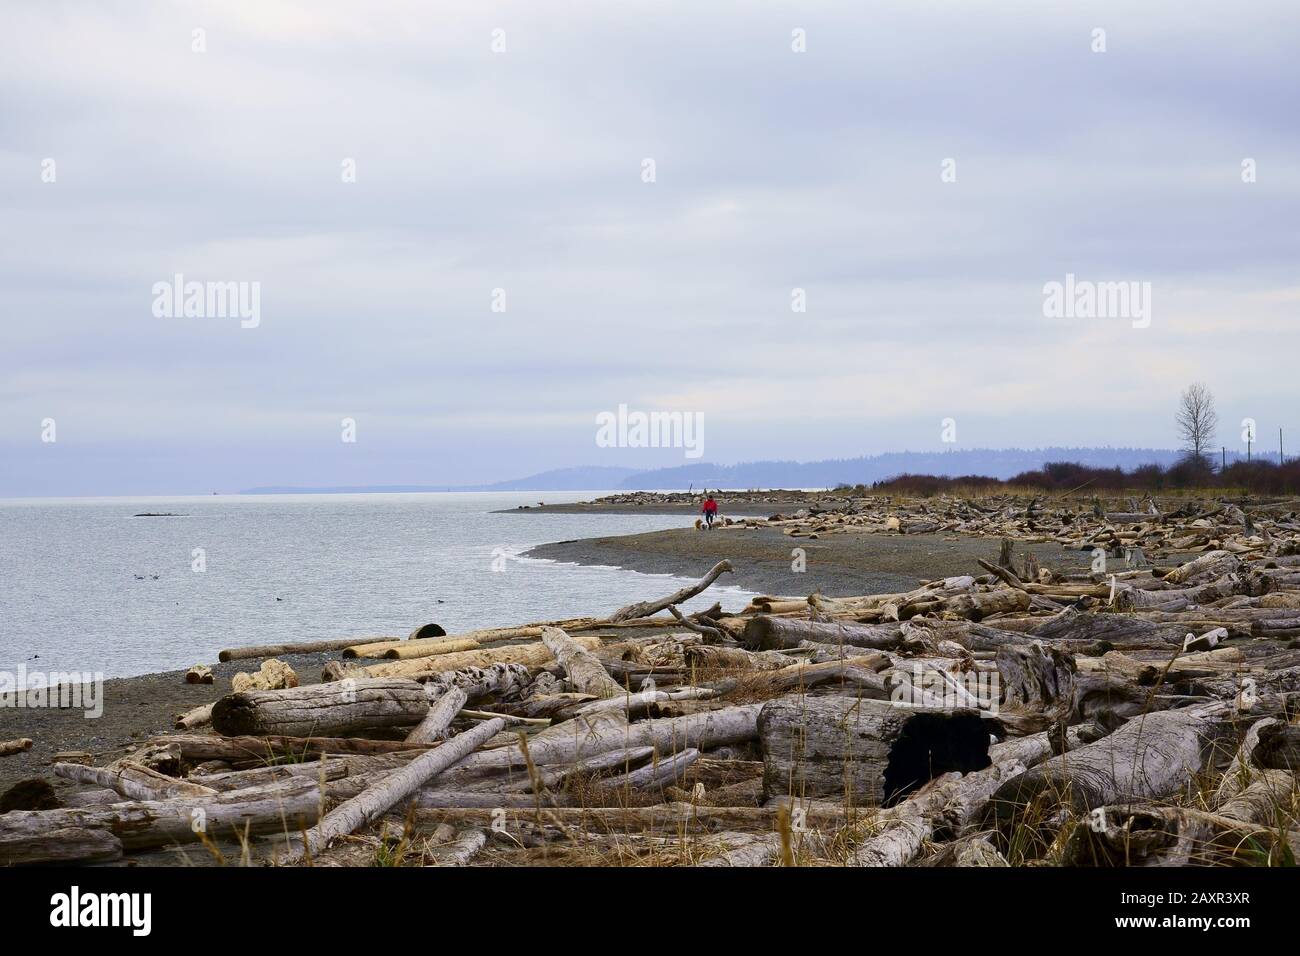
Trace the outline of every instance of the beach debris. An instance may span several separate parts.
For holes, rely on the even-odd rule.
[[[191,684],[213,684],[214,678],[211,667],[204,664],[195,664],[188,669],[185,675],[185,682]]]
[[[790,516],[738,519],[726,532],[773,526],[794,537],[837,534],[976,535],[997,542],[971,572],[880,595],[757,595],[739,610],[683,614],[678,605],[713,584],[731,565],[721,561],[701,582],[663,599],[634,604],[613,614],[448,634],[418,628],[410,637],[335,641],[320,685],[237,690],[178,719],[182,732],[157,736],[103,767],[57,764],[52,776],[79,784],[62,805],[0,815],[0,864],[115,860],[158,847],[195,845],[194,813],[206,820],[201,853],[305,863],[354,862],[357,846],[402,846],[402,865],[510,865],[534,862],[731,866],[1182,865],[1286,862],[1300,849],[1300,728],[1300,516],[1282,503],[1127,501],[1058,498],[913,499],[840,492],[806,497]],[[1075,546],[1088,558],[1076,569],[1043,568],[1028,547],[1037,541]]]
[[[30,750],[33,745],[32,739],[28,738],[20,738],[12,740],[0,741],[0,757],[15,755]]]
[[[232,679],[232,691],[239,692],[257,690],[276,690],[297,687],[299,683],[296,673],[287,664],[277,659],[273,658],[263,662],[258,672],[252,674],[243,672],[236,673]]]

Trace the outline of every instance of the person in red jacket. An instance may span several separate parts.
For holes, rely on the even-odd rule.
[[[704,516],[707,527],[711,528],[717,515],[718,508],[718,504],[712,495],[708,495],[702,506],[702,512]]]

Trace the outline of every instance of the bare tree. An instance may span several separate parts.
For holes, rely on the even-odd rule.
[[[1203,383],[1193,383],[1182,393],[1176,420],[1180,437],[1189,456],[1200,464],[1206,462],[1206,451],[1212,447],[1218,423],[1212,394]]]

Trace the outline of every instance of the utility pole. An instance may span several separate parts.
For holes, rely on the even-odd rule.
[[[1282,428],[1279,426],[1279,466],[1284,465],[1283,448]]]
[[[1226,446],[1221,446],[1221,471],[1226,471]]]

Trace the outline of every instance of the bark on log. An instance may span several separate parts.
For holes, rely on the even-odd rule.
[[[306,855],[316,855],[335,838],[352,833],[359,827],[375,821],[399,802],[411,796],[424,784],[467,756],[483,743],[504,728],[505,722],[496,718],[453,738],[435,749],[425,753],[329,813],[314,827],[292,843],[286,858],[291,861]]]
[[[564,670],[569,683],[574,691],[595,696],[603,699],[625,694],[625,689],[610,677],[598,659],[561,629],[548,627],[543,629],[542,641]]]
[[[894,706],[889,702],[848,697],[787,697],[767,702],[757,720],[764,761],[764,792],[768,799],[779,796],[840,798],[856,806],[879,806],[901,798],[935,776],[952,770],[971,771],[989,766],[989,724],[972,710],[928,711]]]
[[[698,583],[682,589],[667,597],[653,601],[635,603],[620,609],[610,616],[609,621],[615,623],[635,618],[648,617],[672,605],[678,605],[707,589],[722,574],[734,570],[729,561],[724,560],[716,564]]]
[[[315,735],[352,734],[386,728],[411,726],[419,723],[428,712],[429,704],[424,688],[415,681],[397,679],[354,679],[339,682],[272,691],[252,691],[227,695],[216,702],[213,708],[213,727],[222,735],[274,735],[306,737]]]
[[[176,797],[200,797],[214,795],[217,791],[206,786],[170,777],[146,767],[123,761],[114,766],[100,768],[77,764],[55,763],[51,769],[55,775],[83,784],[110,788],[129,800],[164,800]]]

